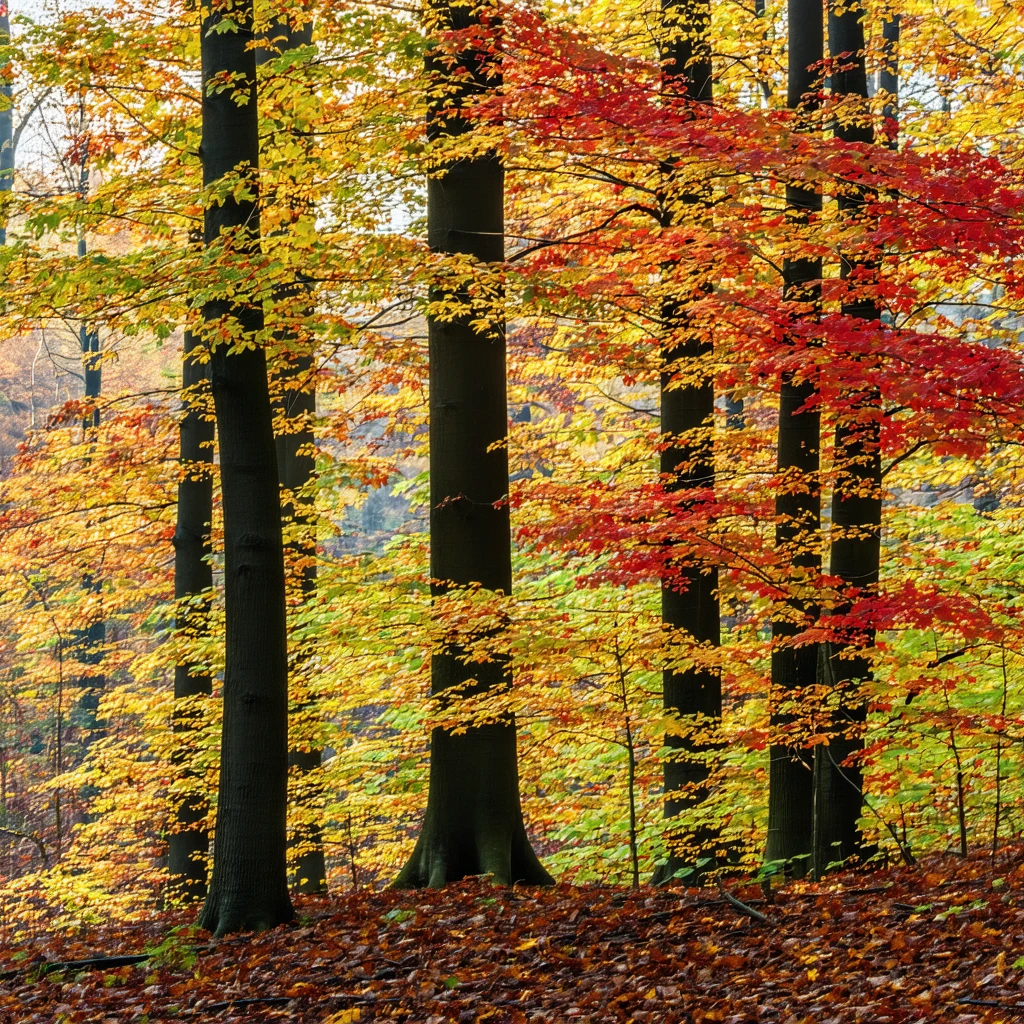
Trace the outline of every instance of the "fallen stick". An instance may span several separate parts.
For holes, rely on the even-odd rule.
[[[139,954],[91,958],[78,960],[58,962],[35,961],[20,967],[0,973],[0,981],[9,980],[20,975],[38,971],[43,975],[71,970],[78,971],[115,968],[135,965],[149,960],[153,954]]]
[[[16,968],[0,972],[0,981],[10,980],[20,975],[38,971],[43,975],[71,970],[84,970],[111,969],[124,966],[133,966],[147,961],[158,955],[155,951],[145,953],[114,956],[99,956],[77,960],[53,962],[41,960],[28,962]],[[188,947],[191,952],[198,954],[213,952],[218,948],[215,944]],[[221,940],[222,944],[234,940],[230,938]]]
[[[971,997],[964,997],[957,1000],[958,1004],[963,1005],[981,1006],[998,1008],[1006,1010],[1010,1010],[1024,1013],[1024,1003],[1010,1003],[1001,1001],[993,1000],[976,999]]]
[[[738,899],[726,890],[719,877],[716,875],[716,883],[719,890],[725,900],[737,910],[762,924],[766,925],[770,924],[768,917]]]
[[[291,997],[251,997],[230,1000],[195,1008],[201,1012],[219,1012],[224,1010],[255,1005],[284,1005],[293,1001]]]
[[[72,969],[77,971],[111,969],[126,966],[132,966],[147,961],[153,956],[149,953],[137,954],[89,958],[80,960],[43,964],[41,974],[48,974]]]
[[[414,997],[397,995],[396,996],[380,995],[372,993],[357,994],[353,993],[332,993],[320,997],[319,1001],[323,1002],[330,1001],[344,1001],[352,1005],[372,1005],[376,1003],[401,1003]]]

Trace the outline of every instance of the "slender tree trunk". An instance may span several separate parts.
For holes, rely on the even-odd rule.
[[[63,773],[64,704],[63,700],[64,682],[64,638],[58,631],[57,642],[58,672],[55,717],[54,770],[54,809],[55,849],[56,863],[60,863],[62,851],[63,818],[62,791],[59,781]]]
[[[713,436],[714,392],[709,363],[713,345],[705,332],[691,324],[689,306],[711,283],[685,294],[675,290],[671,265],[662,270],[668,292],[661,305],[664,331],[660,398],[662,443],[660,470],[667,491],[707,491],[715,485]],[[683,868],[695,869],[701,860],[717,857],[717,829],[703,826],[687,827],[675,820],[685,811],[706,800],[711,757],[722,712],[721,679],[718,670],[697,665],[684,670],[666,669],[663,673],[663,706],[675,716],[684,735],[668,735],[667,746],[672,750],[664,765],[664,811],[669,857],[655,872],[654,884],[666,881]],[[663,45],[663,89],[667,97],[684,95],[690,102],[712,103],[712,66],[709,40],[710,0],[663,0],[662,8],[666,39]],[[662,621],[670,635],[684,634],[697,644],[717,647],[720,643],[720,628],[717,565],[673,562],[671,576],[662,581]],[[702,206],[701,196],[682,194],[671,166],[665,172],[668,194],[663,202],[663,223],[667,228],[677,222],[676,208]]]
[[[99,333],[84,321],[79,326],[79,338],[84,381],[84,403],[93,408],[83,416],[82,429],[87,436],[99,427],[100,415],[98,404],[102,386],[102,370]],[[85,746],[102,735],[102,726],[98,717],[98,709],[105,682],[104,674],[87,667],[76,681],[82,692],[78,705]],[[84,666],[96,666],[102,664],[106,633],[106,624],[102,617],[101,603],[97,598],[94,609],[86,614],[87,623],[74,631],[72,643],[77,661]],[[81,102],[82,150],[79,178],[79,189],[83,201],[89,192],[89,142],[85,130],[84,97]],[[101,595],[102,585],[95,572],[85,571],[80,584],[85,595]],[[83,233],[77,240],[77,254],[80,259],[87,257],[87,242]],[[80,794],[85,804],[98,792],[91,785],[83,787]]]
[[[862,771],[855,757],[863,748],[863,731],[867,710],[861,686],[871,675],[870,660],[859,652],[874,644],[874,629],[865,628],[856,637],[831,645],[827,658],[821,659],[832,710],[828,742],[815,747],[816,795],[815,871],[820,875],[831,865],[863,854],[858,822],[862,807]],[[849,406],[838,418],[835,437],[835,478],[833,483],[830,573],[842,581],[849,595],[871,593],[878,584],[881,524],[881,473],[877,414],[879,395],[868,390],[843,396]],[[829,7],[829,47],[832,60],[832,87],[835,95],[868,98],[862,6],[857,3]],[[879,310],[873,297],[853,294],[841,306],[845,316],[866,322],[879,321]],[[853,278],[860,282],[877,270],[877,263],[856,254],[841,253],[841,277],[845,282]],[[838,197],[839,217],[850,223],[864,218],[865,194],[847,190]],[[872,127],[840,118],[835,127],[836,137],[847,142],[873,143]],[[835,611],[841,615],[848,605],[849,597]]]
[[[879,76],[879,88],[889,95],[883,111],[885,118],[892,123],[890,127],[894,130],[889,143],[891,148],[896,149],[898,144],[899,100],[899,53],[901,22],[901,16],[897,13],[893,13],[890,18],[883,22],[883,42],[884,64]]]
[[[820,414],[816,403],[817,387],[813,376],[784,373],[780,386],[777,461],[779,488],[776,498],[776,546],[785,565],[792,566],[790,599],[776,609],[772,624],[773,644],[771,666],[772,694],[768,830],[765,861],[786,861],[792,874],[803,875],[813,848],[813,756],[800,735],[787,735],[787,729],[800,729],[800,711],[817,680],[817,644],[792,645],[791,639],[819,616],[813,594],[814,580],[821,567],[820,450]],[[788,0],[789,41],[788,106],[795,111],[816,105],[811,95],[822,74],[824,39],[824,0]],[[786,259],[783,270],[783,298],[790,302],[818,304],[822,269],[821,259]],[[821,213],[822,201],[819,192],[789,185],[786,190],[789,222],[799,228]]]
[[[459,304],[466,310],[450,320],[428,316],[430,375],[430,493],[431,572],[436,596],[453,589],[477,585],[489,591],[511,594],[512,581],[508,465],[504,318],[497,308],[486,327],[473,327],[480,314],[469,312],[465,290],[453,292],[438,285],[430,292],[431,303]],[[396,887],[440,886],[466,876],[489,873],[498,884],[549,884],[552,880],[536,857],[526,833],[520,804],[514,716],[456,733],[437,728],[432,732],[428,803],[420,835],[413,854],[395,882]],[[464,253],[483,263],[499,264],[504,260],[503,167],[496,153],[448,162],[428,179],[428,242],[432,253]],[[427,113],[427,135],[435,143],[473,130],[468,118],[452,112],[475,93],[501,87],[498,58],[468,50],[458,56],[459,78],[455,79],[443,52],[429,52],[426,65],[428,77],[448,91]],[[432,693],[439,696],[475,678],[469,692],[505,689],[512,683],[508,656],[499,653],[486,663],[468,665],[453,645],[432,656]],[[480,23],[479,12],[435,0],[428,10],[430,32],[467,28]]]
[[[636,795],[636,750],[632,726],[626,673],[617,639],[614,652],[619,686],[619,695],[622,707],[624,730],[624,744],[627,755],[628,838],[631,870],[631,884],[633,888],[639,888],[639,858]]]
[[[954,730],[950,729],[950,743],[954,756],[957,768],[956,773],[956,800],[959,841],[959,850],[961,858],[967,858],[969,852],[966,819],[965,777]]]
[[[315,476],[315,457],[308,452],[314,444],[313,425],[316,409],[313,356],[305,353],[280,365],[277,381],[283,389],[281,404],[285,425],[277,440],[281,484],[288,496],[281,509],[285,521],[290,522],[293,536],[284,550],[290,588],[296,588],[299,608],[313,604],[317,589],[316,544],[316,519],[312,498],[304,491]],[[292,699],[290,731],[293,737],[289,757],[297,819],[292,830],[292,883],[300,892],[321,893],[327,890],[322,828],[319,819],[323,803],[321,773],[322,751],[318,743],[295,734],[318,734],[319,713],[315,703],[309,696],[305,678],[309,670],[308,652],[296,646],[291,657]]]
[[[360,888],[357,861],[357,846],[353,832],[351,812],[346,817],[346,836],[352,879],[353,889],[357,890]]]
[[[10,62],[6,60],[0,68],[0,193],[13,191],[15,161],[13,115],[13,90],[10,79],[4,74]],[[9,7],[6,0],[0,0],[0,46],[8,46],[10,41]],[[6,216],[0,211],[0,245],[6,245]]]
[[[766,25],[762,30],[761,36],[762,46],[758,55],[758,61],[755,71],[755,77],[765,105],[771,102],[772,95],[772,86],[769,78],[761,76],[764,66],[771,54],[771,42]],[[755,18],[763,23],[766,23],[766,0],[755,0],[754,7]]]
[[[176,530],[174,534],[176,626],[179,638],[187,643],[209,635],[212,576],[210,531],[212,518],[212,474],[214,425],[205,408],[209,379],[206,365],[195,358],[201,345],[191,332],[185,332],[182,377],[183,413],[179,426],[179,459],[184,475],[178,486]],[[206,896],[209,847],[209,835],[204,823],[209,809],[205,791],[192,768],[196,731],[203,719],[197,712],[195,698],[211,695],[213,683],[208,669],[185,656],[175,665],[173,730],[177,734],[173,760],[176,780],[180,788],[172,814],[168,842],[169,889],[176,898],[188,902],[202,900]]]
[[[994,858],[998,852],[1002,810],[1002,731],[997,733],[995,756],[995,790],[994,813],[991,848],[991,854]],[[1008,681],[1006,659],[1006,651],[1004,647],[1001,653],[1003,687],[1000,714],[1003,723],[1005,723],[1008,698]]]
[[[278,474],[265,350],[253,342],[263,325],[262,308],[252,299],[237,296],[207,301],[202,314],[214,338],[225,333],[250,347],[229,346],[222,339],[211,351],[211,380],[219,442],[221,488],[224,522],[226,643],[220,778],[212,882],[198,922],[218,935],[237,930],[268,928],[292,918],[286,867],[287,766],[287,655],[284,576]],[[242,0],[236,5],[205,8],[202,31],[202,154],[204,185],[209,186],[234,173],[247,180],[247,196],[236,192],[205,208],[205,246],[231,262],[257,260],[259,253],[258,122],[252,0]],[[210,82],[228,75],[235,83],[234,90],[209,91]],[[218,32],[227,19],[233,26]]]
[[[314,359],[307,343],[297,337],[295,330],[286,327],[275,332],[281,350],[272,368],[277,394],[277,454],[282,490],[282,518],[292,537],[285,546],[286,581],[291,605],[301,608],[313,603],[317,589],[316,548],[316,519],[307,489],[315,475],[313,420],[316,412]],[[291,805],[295,812],[290,841],[290,875],[292,886],[304,893],[323,893],[327,888],[321,816],[323,803],[321,768],[322,752],[318,742],[309,738],[319,733],[319,712],[308,692],[309,652],[292,643],[290,662],[290,758]],[[258,49],[256,62],[263,63],[277,55],[312,44],[313,26],[311,21],[296,27],[286,21],[274,24],[268,32],[271,50]],[[290,308],[297,297],[308,296],[309,289],[301,280],[281,289],[276,298]],[[292,221],[307,212],[285,196]],[[313,309],[304,307],[298,314],[301,319],[310,319]]]
[[[628,818],[628,839],[631,869],[631,885],[635,889],[639,887],[639,861],[638,838],[636,803],[636,754],[630,718],[627,712],[624,721],[624,736],[627,753]]]
[[[725,398],[726,426],[727,431],[742,431],[746,425],[744,399],[731,394]]]
[[[101,665],[103,658],[103,650],[106,640],[106,624],[103,619],[99,600],[95,609],[86,615],[91,620],[75,631],[73,641],[76,660],[87,667],[77,681],[83,692],[78,706],[82,714],[82,727],[86,735],[86,743],[102,736],[102,725],[98,716],[99,703],[105,684],[105,675],[90,667]],[[101,391],[100,340],[98,332],[83,323],[79,329],[80,342],[85,383],[84,395],[85,403],[94,405],[83,421],[83,429],[88,432],[99,428],[100,414],[97,404]],[[87,570],[82,577],[82,591],[88,595],[100,595],[102,588],[101,581],[95,573]],[[86,241],[81,237],[78,242],[78,255],[86,256]],[[83,791],[83,795],[87,800],[93,793]]]

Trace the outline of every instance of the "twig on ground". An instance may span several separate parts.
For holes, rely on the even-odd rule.
[[[736,898],[725,888],[720,878],[716,876],[716,883],[719,890],[722,895],[727,902],[742,913],[759,922],[766,925],[770,924],[769,918],[757,910]]]
[[[251,997],[249,998],[240,998],[212,1004],[196,1008],[204,1012],[219,1012],[224,1010],[256,1005],[285,1005],[292,1002],[292,997]]]
[[[963,997],[957,1001],[959,1005],[966,1005],[992,1007],[1024,1013],[1024,1003],[1011,1003],[1002,1001],[978,999],[970,997]]]

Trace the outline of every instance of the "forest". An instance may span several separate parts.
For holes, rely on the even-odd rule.
[[[1024,250],[1024,0],[213,0],[0,0],[0,1019],[21,1022],[232,1020],[1010,1021],[1024,1013]]]

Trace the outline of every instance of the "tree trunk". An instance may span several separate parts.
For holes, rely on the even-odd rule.
[[[787,861],[787,871],[802,876],[813,849],[813,756],[800,735],[786,736],[785,730],[799,727],[800,711],[817,680],[817,644],[792,645],[791,639],[819,617],[813,594],[814,579],[821,569],[820,450],[820,418],[815,381],[786,373],[780,385],[777,461],[779,488],[776,498],[776,546],[784,565],[792,566],[789,600],[776,609],[772,625],[773,644],[771,666],[772,694],[768,830],[765,861]],[[824,42],[824,0],[788,0],[789,41],[788,107],[808,110],[817,81],[821,78]],[[786,259],[783,270],[783,296],[786,301],[818,304],[821,288],[821,259]],[[801,227],[822,211],[822,198],[818,192],[789,185],[786,191],[789,222]]]
[[[899,55],[901,16],[897,13],[893,13],[890,18],[883,22],[883,45],[884,63],[879,76],[879,88],[889,95],[883,110],[884,117],[893,123],[890,127],[895,130],[890,138],[890,148],[896,149],[898,145],[899,99]]]
[[[477,585],[487,590],[511,595],[512,580],[508,466],[504,318],[497,308],[486,327],[473,327],[480,315],[469,311],[465,290],[446,291],[439,285],[431,290],[431,303],[459,304],[465,311],[450,320],[429,315],[430,491],[431,572],[436,597],[448,590]],[[550,884],[552,880],[537,859],[525,831],[520,802],[514,716],[454,734],[437,727],[432,732],[428,802],[420,836],[411,858],[394,882],[397,887],[441,886],[469,875],[490,874],[496,883]],[[464,253],[485,264],[504,262],[503,167],[496,154],[473,158],[450,161],[428,179],[428,242],[432,253]],[[469,51],[458,55],[458,67],[467,77],[453,79],[444,55],[436,49],[427,55],[426,72],[435,83],[446,83],[448,96],[435,101],[427,116],[427,135],[433,142],[462,135],[473,128],[467,118],[450,112],[476,92],[501,87],[498,58]],[[499,653],[487,662],[470,666],[460,659],[458,645],[451,645],[433,654],[431,692],[438,696],[475,678],[469,692],[508,688],[512,682],[508,656]],[[428,9],[429,31],[466,28],[481,22],[478,13],[438,1]]]
[[[262,308],[249,297],[208,300],[202,318],[219,339],[211,354],[211,380],[219,442],[221,487],[224,522],[226,643],[220,778],[212,879],[199,924],[218,935],[237,930],[268,928],[293,918],[286,875],[287,747],[287,657],[284,576],[278,476],[265,350],[254,342],[263,325]],[[258,122],[251,0],[226,11],[222,7],[205,12],[201,41],[203,93],[202,157],[204,185],[209,186],[232,174],[247,179],[246,195],[236,191],[204,210],[205,245],[226,261],[244,263],[258,259],[259,234],[258,169]],[[210,93],[209,82],[230,75],[244,102],[237,102],[231,89]],[[235,26],[227,31],[216,31],[226,12]],[[250,347],[233,347],[223,340],[226,334]]]
[[[175,570],[176,629],[180,639],[190,642],[209,635],[212,576],[210,532],[212,517],[212,474],[214,425],[205,408],[208,374],[206,365],[194,359],[201,344],[189,331],[185,333],[182,371],[183,413],[179,426],[179,461],[185,475],[178,485],[176,530],[174,536]],[[195,732],[202,719],[196,713],[195,698],[212,694],[211,677],[207,668],[183,657],[175,666],[173,727],[176,737],[173,762],[179,790],[172,811],[168,842],[169,891],[177,899],[189,902],[201,900],[206,896],[209,847],[209,834],[203,823],[209,810],[207,798],[191,767],[195,753]]]
[[[93,410],[83,418],[83,430],[87,432],[99,428],[100,414],[97,404],[102,387],[99,333],[82,324],[79,331],[85,387],[83,396],[86,403],[93,405]],[[77,682],[83,692],[78,706],[82,714],[82,726],[87,743],[103,734],[98,715],[100,698],[105,685],[105,676],[100,672],[85,670]],[[106,625],[98,608],[88,616],[96,616],[92,621],[75,631],[73,640],[76,660],[84,666],[96,666],[102,663],[104,646],[106,641]],[[92,571],[84,572],[81,588],[85,594],[98,595],[102,589],[101,582]],[[83,258],[86,254],[86,241],[81,237],[78,242],[78,254]],[[87,799],[94,793],[82,793]]]
[[[315,390],[311,390],[314,373],[313,355],[303,354],[282,363],[278,369],[278,383],[282,387],[281,410],[285,425],[276,439],[281,483],[288,496],[282,507],[283,519],[290,521],[294,537],[286,546],[285,555],[291,587],[297,589],[299,607],[310,605],[315,599],[317,587],[316,548],[316,519],[311,497],[303,492],[315,475],[315,457],[308,453],[314,442],[312,425],[316,410]],[[289,759],[294,790],[293,800],[299,814],[292,831],[292,883],[300,892],[321,893],[327,891],[326,872],[321,825],[318,818],[323,802],[321,775],[322,751],[317,743],[301,745],[297,732],[318,732],[319,710],[309,696],[304,676],[309,671],[307,651],[297,648],[292,653],[292,701],[290,730],[293,736]]]
[[[673,386],[679,374],[693,375],[694,367],[709,361],[712,350],[710,338],[691,324],[688,309],[691,299],[699,297],[703,288],[687,295],[672,292],[672,266],[662,268],[670,293],[663,299],[662,312],[664,334],[660,396],[662,443],[660,469],[666,491],[707,490],[714,487],[714,391],[710,372],[690,384]],[[666,669],[663,673],[663,705],[689,734],[667,736],[666,745],[672,750],[664,765],[664,817],[669,822],[706,799],[710,771],[709,758],[718,745],[715,740],[722,713],[721,678],[717,669],[695,666],[681,671]],[[669,95],[684,95],[690,100],[710,105],[713,99],[709,0],[662,0],[666,39],[663,45],[663,90]],[[720,627],[717,565],[675,562],[662,585],[662,622],[670,634],[686,634],[694,643],[716,647],[720,645]],[[655,871],[654,884],[666,881],[681,869],[696,869],[702,860],[718,858],[716,828],[704,826],[689,828],[677,823],[666,828],[669,859]],[[663,225],[673,225],[672,206],[681,202],[693,207],[702,204],[701,196],[679,194],[678,186],[673,190],[673,168],[665,168],[666,187],[675,192],[663,202]]]
[[[83,433],[87,436],[99,427],[100,415],[98,404],[102,383],[99,333],[83,321],[79,326],[79,337],[84,383],[83,399],[86,405],[92,405],[92,411],[85,414],[82,423]],[[105,682],[104,674],[86,668],[75,682],[82,692],[77,709],[84,747],[101,737],[103,731],[98,715],[98,709]],[[93,618],[72,634],[72,647],[76,661],[83,666],[96,666],[102,663],[104,645],[106,641],[106,627],[97,599],[96,610],[87,613],[86,618]],[[81,102],[82,154],[79,176],[79,188],[83,201],[89,192],[89,145],[85,130],[84,98]],[[102,588],[101,582],[92,571],[84,571],[80,587],[85,595],[100,595]],[[99,791],[88,784],[80,792],[84,807]],[[77,240],[77,255],[81,260],[87,256],[87,243],[83,233]],[[82,821],[88,820],[88,812],[83,810]]]
[[[0,143],[0,193],[13,191],[15,162],[13,116],[13,90],[10,79],[4,73],[11,62],[6,61],[0,67]],[[6,0],[0,0],[0,46],[7,46],[10,42],[9,8]],[[6,215],[0,210],[0,245],[6,245]]]
[[[858,823],[862,806],[862,772],[853,758],[863,749],[863,727],[866,721],[866,705],[860,685],[870,677],[870,661],[854,652],[873,646],[875,630],[868,628],[830,647],[829,656],[821,660],[832,710],[828,742],[815,747],[815,872],[820,875],[832,865],[863,853]],[[880,399],[874,391],[843,394],[850,407],[839,415],[835,435],[835,479],[833,487],[830,572],[844,582],[848,595],[835,610],[841,616],[848,608],[850,595],[872,592],[878,584],[881,523],[881,470],[876,411]],[[868,98],[864,49],[863,8],[856,4],[829,8],[829,55],[837,62],[831,71],[834,94]],[[873,299],[853,296],[842,304],[843,315],[867,322],[879,320],[879,310]],[[839,217],[850,221],[864,216],[865,194],[848,191],[838,197]],[[840,119],[835,126],[836,137],[847,142],[873,143],[871,125],[852,124]],[[873,263],[841,253],[841,274],[843,281],[877,269]]]
[[[291,526],[292,539],[285,546],[286,579],[291,601],[300,608],[313,603],[317,589],[316,546],[316,520],[311,497],[304,492],[315,476],[315,458],[308,452],[314,446],[313,422],[316,412],[314,359],[293,331],[286,328],[275,333],[282,350],[272,369],[278,394],[277,455],[283,496],[282,519]],[[319,714],[315,702],[310,699],[306,682],[309,652],[293,646],[290,667],[290,750],[291,800],[296,812],[290,842],[291,855],[290,874],[292,886],[304,893],[324,893],[327,889],[321,820],[323,802],[321,771],[322,749],[307,737],[319,732]],[[258,49],[257,62],[262,64],[276,55],[312,44],[312,22],[297,26],[284,22],[273,24],[268,33],[271,49]],[[306,284],[299,281],[282,289],[276,298],[286,302],[309,293]],[[293,220],[307,211],[294,207],[289,211]],[[309,319],[313,309],[305,308],[300,317]]]

